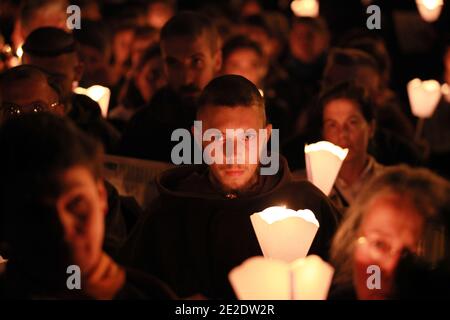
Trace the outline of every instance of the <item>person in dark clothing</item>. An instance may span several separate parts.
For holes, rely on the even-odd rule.
[[[164,62],[168,82],[168,86],[159,90],[152,99],[149,105],[145,107],[134,115],[124,132],[119,153],[125,156],[171,162],[171,150],[174,144],[171,140],[172,133],[175,129],[182,128],[189,129],[192,125],[195,118],[195,111],[196,101],[201,91],[206,85],[217,73],[221,67],[221,54],[217,30],[210,20],[201,14],[190,12],[183,12],[170,19],[161,31],[161,51]]]
[[[236,164],[237,151],[227,156],[234,160],[229,164],[213,163],[209,165],[187,165],[168,170],[158,177],[157,182],[160,194],[141,219],[124,248],[122,258],[124,263],[155,275],[168,283],[181,298],[201,294],[209,298],[235,298],[227,277],[230,271],[249,257],[263,255],[259,246],[249,216],[270,206],[282,205],[295,210],[308,208],[314,212],[320,224],[320,228],[309,252],[327,259],[330,240],[336,229],[339,219],[339,213],[321,191],[307,181],[294,181],[285,160],[280,158],[279,170],[270,175],[261,175],[262,166],[251,162],[248,157],[243,164]],[[266,123],[264,101],[255,85],[245,78],[235,75],[225,75],[211,81],[200,96],[197,116],[205,128],[216,128],[224,133],[228,129],[249,129],[260,130],[257,138],[261,139],[262,132],[271,133],[271,125]],[[241,137],[235,137],[233,143],[241,141],[247,145],[254,137],[248,133]],[[205,149],[211,144],[204,144]]]
[[[70,120],[49,113],[25,114],[24,116],[7,121],[0,129],[0,147],[2,151],[0,162],[1,179],[0,186],[0,239],[8,248],[6,271],[0,275],[0,298],[43,299],[166,299],[175,297],[170,289],[155,278],[134,270],[128,270],[119,265],[102,250],[104,231],[104,217],[108,209],[107,196],[101,173],[103,153],[99,143],[82,133]],[[79,278],[71,283],[71,275]],[[78,272],[69,272],[69,266]]]
[[[83,74],[84,66],[78,56],[77,49],[79,45],[74,39],[73,35],[60,29],[51,27],[44,27],[33,31],[27,38],[23,47],[24,52],[23,63],[37,66],[49,74],[53,82],[60,86],[61,90],[61,102],[65,108],[65,112],[81,129],[94,137],[99,139],[104,145],[106,152],[109,153],[116,151],[120,137],[118,132],[106,120],[102,118],[100,106],[88,96],[74,93],[73,90],[80,80]]]
[[[10,69],[0,75],[0,94],[2,97],[2,102],[0,106],[0,125],[8,119],[14,118],[29,113],[50,112],[61,116],[65,115],[64,108],[61,102],[60,87],[55,85],[51,78],[43,71],[36,67],[28,65],[21,65],[21,66]],[[108,200],[110,203],[110,209],[106,217],[106,233],[105,248],[109,254],[115,254],[118,248],[122,246],[127,236],[127,231],[123,215],[123,202],[112,185],[106,183],[108,191]]]

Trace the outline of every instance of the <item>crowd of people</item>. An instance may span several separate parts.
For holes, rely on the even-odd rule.
[[[263,255],[249,215],[280,204],[294,210],[311,209],[320,225],[308,254],[316,254],[336,268],[328,299],[386,299],[450,297],[450,93],[443,93],[432,117],[419,121],[411,114],[405,81],[424,74],[450,85],[450,29],[438,24],[423,26],[433,34],[436,63],[418,67],[418,75],[401,74],[402,51],[385,35],[395,31],[370,30],[358,18],[354,24],[324,15],[314,17],[296,16],[281,0],[266,8],[266,1],[246,0],[214,3],[208,0],[188,10],[174,0],[109,1],[27,0],[17,1],[5,0],[0,5],[0,298],[39,299],[236,299],[228,277],[230,271],[250,257]],[[190,164],[178,165],[161,173],[154,181],[158,195],[143,208],[133,197],[121,193],[103,174],[105,154],[173,164],[174,132],[180,129],[194,133],[194,121],[201,121],[204,130],[252,129],[255,133],[237,137],[247,150],[255,138],[260,149],[272,144],[260,136],[277,139],[279,150],[270,150],[280,163],[274,175],[261,175],[261,153],[256,164],[247,158],[241,163],[197,163],[194,148],[208,149],[213,140],[196,141],[186,158]],[[306,179],[304,145],[324,140],[349,150],[328,196]],[[106,115],[97,101],[73,90],[98,85],[106,87],[111,91]],[[81,269],[82,290],[69,290],[67,284],[67,268],[74,264]],[[381,289],[367,288],[368,266],[379,265],[382,274]],[[67,9],[71,4],[80,7],[80,28],[69,28]],[[448,5],[440,20],[449,23]],[[237,159],[238,149],[223,157]],[[325,14],[333,5],[324,0]]]

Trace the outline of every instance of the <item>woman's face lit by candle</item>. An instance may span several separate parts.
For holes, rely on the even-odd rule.
[[[345,160],[348,163],[357,160],[365,159],[367,155],[367,151],[369,140],[373,134],[374,130],[374,125],[367,122],[357,104],[351,100],[339,98],[328,102],[324,107],[323,118],[323,139],[328,141],[343,148],[348,148],[349,152]]]
[[[390,194],[385,194],[374,198],[367,208],[367,210],[360,227],[353,255],[353,281],[358,299],[387,299],[392,295],[394,288],[394,279],[397,266],[403,250],[407,249],[414,252],[417,246],[422,230],[423,224],[423,220],[411,204],[398,196]],[[380,268],[381,275],[380,288],[369,289],[368,280],[374,272],[368,272],[368,267],[374,265]]]

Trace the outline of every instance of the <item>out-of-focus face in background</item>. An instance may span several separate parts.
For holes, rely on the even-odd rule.
[[[55,204],[59,218],[63,227],[65,241],[70,249],[72,261],[79,266],[83,273],[87,274],[95,267],[99,260],[102,252],[102,246],[104,234],[104,220],[107,208],[106,192],[102,181],[97,181],[88,169],[82,166],[75,166],[65,171],[61,176],[62,195],[57,199]]]
[[[359,230],[359,233],[353,256],[353,280],[358,299],[387,299],[392,297],[395,289],[394,285],[395,271],[403,250],[406,249],[412,252],[416,252],[423,226],[423,219],[412,205],[400,197],[392,193],[376,196],[368,206]],[[381,273],[380,289],[369,289],[367,283],[368,278],[372,273],[367,271],[370,265],[379,266]]]
[[[163,62],[161,57],[153,57],[146,62],[142,69],[136,70],[135,83],[142,97],[148,104],[156,91],[157,91],[167,84],[167,80],[165,76],[164,71]]]
[[[253,50],[249,48],[238,48],[229,54],[223,62],[223,74],[235,74],[240,75],[246,78],[255,84],[258,88],[262,88],[262,84],[267,72],[266,60]]]
[[[119,65],[122,65],[129,59],[134,36],[134,30],[130,27],[131,28],[122,29],[116,32],[113,38],[112,47],[115,63]]]
[[[221,67],[221,53],[219,49],[213,50],[211,40],[205,32],[193,40],[191,37],[180,37],[178,36],[167,39],[161,42],[161,50],[169,85],[183,99],[190,101],[197,98],[202,90],[219,71]]]
[[[322,135],[324,139],[343,148],[348,148],[349,152],[344,163],[350,163],[353,161],[360,161],[367,157],[367,150],[370,138],[373,134],[374,130],[374,125],[367,122],[355,101],[347,99],[337,99],[329,101],[324,107],[323,118],[323,128]]]
[[[156,44],[159,40],[159,33],[155,30],[148,29],[147,31],[142,30],[141,35],[138,31],[133,38],[131,45],[131,61],[132,69],[136,68],[143,54],[147,48],[151,46]]]
[[[328,46],[328,39],[326,34],[321,33],[316,30],[311,26],[307,24],[301,23],[294,23],[291,30],[289,38],[290,50],[293,57],[297,59],[306,64],[312,63],[324,53]]]

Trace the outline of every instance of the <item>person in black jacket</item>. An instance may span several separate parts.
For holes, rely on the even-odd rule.
[[[262,176],[263,166],[251,162],[249,157],[241,164],[237,164],[238,151],[227,156],[234,159],[231,164],[222,164],[218,161],[208,165],[187,165],[168,170],[157,179],[160,196],[151,204],[124,247],[122,258],[124,263],[155,275],[167,282],[181,298],[201,294],[209,298],[234,298],[227,276],[230,270],[248,258],[262,254],[250,220],[250,215],[271,206],[282,205],[292,209],[309,209],[314,212],[320,224],[320,228],[309,252],[327,259],[330,242],[338,224],[339,216],[335,208],[322,192],[307,181],[294,181],[285,160],[277,155],[272,147],[272,161],[281,160],[277,171]],[[211,81],[200,96],[197,119],[201,120],[205,130],[215,128],[223,133],[228,129],[246,129],[244,136],[235,136],[235,141],[249,146],[252,139],[260,139],[264,131],[270,135],[271,125],[266,123],[264,101],[255,85],[245,78],[235,75],[225,75]],[[248,129],[253,129],[259,133],[256,138]],[[224,143],[220,136],[216,142]],[[203,147],[211,146],[205,143]]]
[[[155,278],[118,265],[102,248],[105,230],[104,217],[108,209],[107,194],[101,174],[103,153],[99,143],[84,134],[68,120],[49,113],[25,114],[24,116],[7,121],[0,129],[0,147],[2,154],[0,161],[0,242],[6,247],[8,260],[5,271],[0,276],[0,298],[43,299],[166,299],[175,297],[168,287]]]

